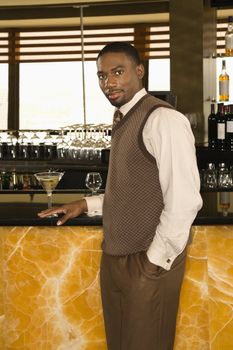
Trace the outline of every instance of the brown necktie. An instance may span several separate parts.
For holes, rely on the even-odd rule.
[[[123,117],[123,116],[122,112],[118,109],[114,112],[113,121],[113,127],[115,127],[118,122],[120,122]]]

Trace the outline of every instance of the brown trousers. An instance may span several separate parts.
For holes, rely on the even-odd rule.
[[[160,267],[157,267],[149,261],[145,252],[141,252],[125,256],[111,256],[103,253],[101,263],[100,277],[102,301],[108,350],[172,350],[174,342],[176,325],[176,318],[178,309],[180,290],[184,274],[186,250],[174,260],[171,270],[167,271]]]

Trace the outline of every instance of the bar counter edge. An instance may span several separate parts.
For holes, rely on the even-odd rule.
[[[10,217],[0,217],[0,226],[57,226],[58,217],[51,218],[47,218],[41,219],[35,215],[36,216],[30,217],[18,217],[17,215],[15,218],[13,213]],[[197,216],[194,221],[192,226],[211,225],[233,225],[233,214],[226,217],[220,216],[200,217]],[[102,226],[102,216],[99,215],[93,216],[84,215],[68,220],[63,226]]]

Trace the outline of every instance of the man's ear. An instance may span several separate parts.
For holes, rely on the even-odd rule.
[[[141,79],[144,77],[145,72],[144,65],[143,64],[139,64],[136,69],[137,71],[138,78]]]

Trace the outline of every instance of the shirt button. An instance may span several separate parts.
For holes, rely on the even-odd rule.
[[[168,258],[166,262],[169,263],[172,261],[169,259]]]

